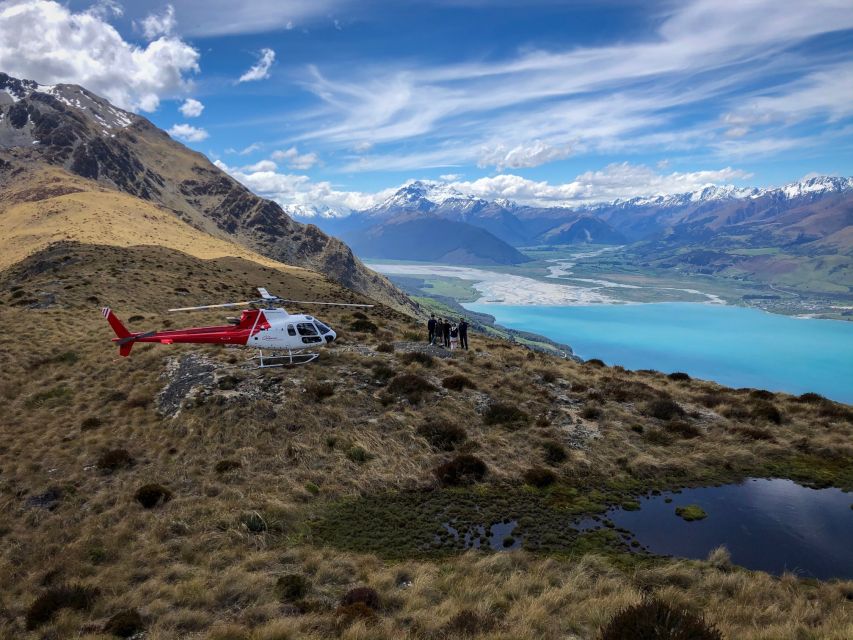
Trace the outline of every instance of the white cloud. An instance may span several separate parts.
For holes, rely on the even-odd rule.
[[[319,212],[323,215],[347,215],[350,211],[365,209],[378,203],[392,193],[395,189],[389,189],[373,194],[339,190],[327,181],[314,182],[306,175],[284,174],[272,170],[250,171],[251,167],[233,168],[218,160],[213,163],[259,195],[274,200],[289,212],[304,215],[314,215]]]
[[[202,128],[198,128],[188,124],[175,124],[168,130],[169,136],[189,142],[199,142],[208,138],[209,136],[208,132]]]
[[[204,104],[194,98],[187,98],[179,108],[179,111],[186,117],[199,117],[204,109]]]
[[[555,184],[544,181],[534,181],[512,174],[501,174],[470,181],[457,180],[440,183],[443,189],[451,188],[463,193],[486,199],[507,198],[523,204],[547,207],[564,206],[569,207],[636,197],[691,192],[712,185],[747,179],[751,174],[729,167],[721,169],[686,172],[657,173],[648,166],[620,163],[608,165],[603,170],[586,172],[579,175],[571,182]],[[314,182],[308,176],[278,173],[273,162],[265,160],[250,166],[237,168],[228,166],[218,160],[214,163],[258,194],[276,201],[289,212],[310,215],[345,216],[351,212],[366,209],[380,203],[400,188],[395,187],[372,193],[339,190],[327,181]],[[451,174],[441,177],[457,177]]]
[[[569,146],[555,147],[539,140],[535,140],[530,143],[517,145],[508,149],[506,145],[500,144],[493,147],[482,147],[478,163],[479,167],[492,166],[499,170],[507,168],[520,168],[533,167],[567,157],[571,151]]]
[[[170,36],[173,32],[176,26],[176,22],[174,9],[172,5],[166,5],[163,13],[158,15],[154,13],[150,14],[142,20],[141,26],[144,36],[150,40],[156,39],[161,36]]]
[[[290,168],[301,170],[306,170],[315,165],[318,161],[318,157],[316,153],[312,153],[300,154],[296,146],[284,150],[277,150],[271,154],[271,159],[283,162]]]
[[[278,167],[276,163],[270,160],[262,160],[246,167],[242,167],[238,170],[245,173],[267,172],[276,171]]]
[[[199,52],[177,37],[162,37],[142,47],[125,41],[115,28],[105,21],[103,11],[86,11],[75,13],[59,3],[46,0],[13,0],[0,3],[0,67],[12,76],[32,79],[44,84],[76,83],[104,97],[123,109],[152,111],[157,108],[160,98],[184,92],[189,89],[187,75],[199,71]]]
[[[238,83],[256,81],[269,78],[269,71],[275,60],[275,51],[269,48],[263,48],[260,52],[259,61],[239,77]]]
[[[439,176],[440,180],[448,182],[452,182],[460,180],[463,176],[460,174],[444,174]]]
[[[635,165],[628,163],[616,163],[606,166],[603,170],[586,172],[579,175],[571,182],[559,184],[531,180],[512,174],[502,174],[466,182],[453,182],[451,186],[464,193],[488,199],[505,198],[526,204],[541,206],[572,206],[644,196],[691,192],[715,184],[726,183],[751,177],[748,173],[728,167],[718,170],[706,170],[691,172],[674,172],[661,175],[645,165]]]

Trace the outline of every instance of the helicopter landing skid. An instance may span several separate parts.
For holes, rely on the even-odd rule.
[[[250,359],[258,361],[257,369],[282,367],[286,366],[307,364],[315,360],[319,357],[319,353],[315,352],[296,351],[288,350],[286,354],[264,356],[263,350],[259,350],[259,355]]]

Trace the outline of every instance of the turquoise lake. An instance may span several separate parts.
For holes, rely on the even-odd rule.
[[[655,369],[663,372],[684,371],[694,377],[712,380],[731,387],[750,387],[798,394],[811,391],[842,402],[853,403],[853,322],[794,318],[742,307],[694,303],[667,303],[577,306],[517,306],[477,303],[464,304],[468,310],[493,315],[502,326],[533,332],[569,345],[582,359],[598,358],[612,365],[621,365],[630,369]]]

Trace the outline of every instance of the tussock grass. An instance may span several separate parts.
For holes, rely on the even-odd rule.
[[[447,486],[457,486],[480,481],[485,477],[488,472],[488,466],[479,458],[470,454],[461,454],[451,460],[440,465],[434,469],[434,474],[441,484]]]
[[[695,613],[686,609],[673,607],[659,599],[650,599],[621,611],[602,629],[601,640],[640,640],[644,638],[656,638],[668,640],[723,640],[723,636],[717,628],[705,622],[703,618]]]
[[[134,495],[135,500],[146,509],[151,509],[162,505],[172,499],[172,492],[167,488],[159,484],[152,483],[144,485],[137,490]]]
[[[570,525],[581,514],[594,514],[648,490],[730,481],[751,475],[788,477],[820,486],[853,487],[853,426],[850,407],[823,399],[739,392],[697,379],[675,383],[664,375],[529,356],[522,347],[472,335],[472,351],[428,367],[400,361],[397,353],[355,351],[362,339],[348,329],[355,316],[333,307],[320,315],[341,337],[308,368],[256,372],[245,368],[243,351],[183,345],[136,345],[131,359],[119,359],[94,304],[111,305],[122,317],[143,316],[142,329],[163,327],[169,320],[160,311],[175,305],[174,287],[187,287],[186,304],[246,298],[258,282],[297,299],[348,299],[349,294],[306,271],[281,272],[234,258],[203,261],[150,246],[119,250],[70,246],[74,261],[53,260],[44,275],[10,271],[0,277],[0,292],[25,281],[23,300],[42,290],[57,293],[58,307],[38,311],[0,304],[0,323],[29,329],[28,342],[12,331],[0,336],[5,365],[0,374],[0,585],[0,638],[95,638],[115,613],[133,608],[144,617],[146,638],[162,640],[229,634],[251,640],[345,638],[388,640],[427,638],[595,639],[615,614],[653,595],[677,610],[688,605],[729,638],[755,640],[847,639],[853,630],[853,581],[818,582],[745,571],[715,557],[703,562],[627,555],[616,532],[577,536]],[[210,359],[227,388],[206,389],[174,418],[157,414],[155,400],[171,357],[191,352]],[[27,607],[46,591],[71,583],[103,590],[88,608],[60,607],[30,632],[26,629]],[[464,550],[464,535],[510,518],[518,523],[511,536],[522,543],[518,551]],[[443,488],[432,470],[455,455],[475,455],[489,470],[479,481]],[[417,430],[430,420],[459,426],[468,436],[450,453],[436,451]],[[382,606],[365,617],[337,612],[341,598],[357,585],[375,588]],[[410,321],[379,306],[362,317],[396,335],[424,333]],[[175,499],[149,512],[133,503],[134,490],[154,481],[175,494]],[[137,457],[137,463],[107,476],[91,468],[98,454],[121,447]],[[301,575],[311,584],[308,593],[293,602],[280,598],[276,581],[286,575]],[[513,407],[527,416],[520,424],[488,423],[484,416],[494,404]],[[645,404],[666,396],[686,413],[666,418],[649,416]],[[26,506],[50,486],[62,487],[63,497],[50,509]],[[557,469],[546,462],[543,441],[573,448]],[[334,383],[335,393],[317,403],[301,391],[318,380]],[[65,357],[30,368],[34,341],[47,357],[73,348],[76,362]],[[476,382],[478,389],[447,390],[442,380],[458,373]],[[770,402],[782,414],[781,424],[752,413],[757,403]],[[579,412],[586,401],[602,407],[601,418],[578,425]],[[268,529],[252,533],[239,518],[256,511]],[[691,439],[669,431],[674,419],[701,432]],[[556,480],[536,487],[531,469],[550,471]],[[361,465],[347,455],[356,446],[373,456]],[[209,313],[193,322],[218,324],[223,314]],[[450,536],[442,524],[452,521],[461,539]],[[392,379],[415,374],[414,385]],[[241,466],[216,469],[225,460]]]
[[[417,433],[428,441],[433,448],[439,451],[451,451],[467,440],[467,435],[465,430],[459,425],[448,422],[431,419],[418,427]]]
[[[85,610],[90,608],[98,594],[98,590],[76,584],[50,588],[39,595],[26,611],[26,629],[31,630],[36,629],[49,621],[62,609]]]
[[[136,609],[125,609],[114,614],[105,624],[103,628],[104,633],[115,637],[128,638],[135,636],[144,630],[145,626],[144,621],[142,617]]]

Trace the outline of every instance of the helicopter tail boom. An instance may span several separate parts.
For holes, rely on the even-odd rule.
[[[125,357],[129,356],[134,342],[137,336],[129,331],[110,308],[106,307],[102,309],[102,314],[107,320],[116,335],[114,342],[118,343],[120,356]]]

